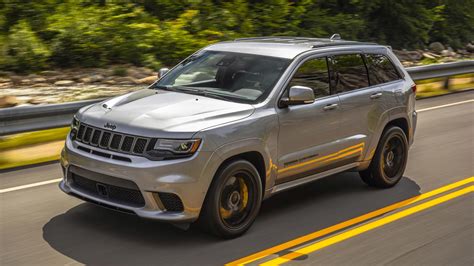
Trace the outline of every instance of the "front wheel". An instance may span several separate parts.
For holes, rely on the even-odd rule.
[[[262,199],[262,186],[258,171],[250,162],[243,160],[236,160],[225,165],[218,171],[207,194],[199,221],[204,228],[206,230],[217,236],[225,238],[234,238],[240,236],[248,230],[254,221],[259,211]]]
[[[379,143],[369,168],[363,171],[359,172],[362,179],[368,185],[381,188],[386,188],[391,187],[398,183],[402,177],[406,167],[408,152],[408,142],[404,131],[398,127],[394,126],[386,129]]]

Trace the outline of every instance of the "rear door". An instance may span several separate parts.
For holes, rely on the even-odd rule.
[[[340,136],[339,123],[341,116],[338,96],[331,93],[330,88],[326,57],[318,57],[308,59],[299,65],[287,87],[285,94],[291,86],[304,86],[312,88],[316,99],[314,103],[308,104],[296,105],[277,109],[280,126],[278,140],[278,173],[276,183],[278,184],[290,181],[326,170],[337,164],[340,145],[339,141]]]
[[[354,53],[352,54],[346,54],[334,55],[329,58],[331,78],[331,85],[337,95],[339,96],[342,114],[340,123],[341,133],[343,136],[341,139],[346,151],[344,160],[348,163],[362,160],[363,156],[372,136],[377,128],[383,110],[382,91],[379,85],[371,86],[365,61],[364,55],[360,53]]]

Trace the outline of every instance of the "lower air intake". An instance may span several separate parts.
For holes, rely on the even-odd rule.
[[[181,200],[176,194],[170,193],[159,192],[158,194],[160,199],[166,210],[167,211],[180,212],[184,211],[184,207],[182,202]]]

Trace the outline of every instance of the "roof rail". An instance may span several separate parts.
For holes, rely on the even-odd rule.
[[[260,41],[275,42],[284,41],[284,42],[297,44],[299,43],[307,45],[313,48],[325,47],[330,46],[355,45],[377,45],[376,43],[342,40],[340,34],[333,34],[330,39],[326,38],[300,37],[284,36],[268,36],[256,37],[238,38],[233,41]]]
[[[332,41],[337,40],[341,40],[341,38],[340,34],[336,33],[334,34],[330,37],[331,42]]]
[[[240,41],[259,40],[274,40],[278,39],[291,40],[311,41],[314,40],[314,41],[321,40],[321,38],[305,37],[284,36],[283,36],[263,36],[259,37],[252,37],[238,38],[233,41]]]
[[[339,41],[337,42],[327,42],[323,43],[315,44],[310,47],[314,48],[327,47],[331,46],[335,46],[354,45],[379,45],[375,43],[366,42],[350,41]]]

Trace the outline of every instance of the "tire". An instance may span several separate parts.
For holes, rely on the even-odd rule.
[[[368,168],[368,169],[359,172],[360,175],[363,181],[370,186],[381,188],[387,188],[392,187],[398,183],[403,176],[406,167],[408,152],[408,142],[405,133],[400,127],[392,126],[385,130],[382,137],[379,142],[374,156]]]
[[[262,183],[258,171],[250,162],[243,160],[236,160],[222,166],[218,171],[208,191],[198,223],[205,230],[219,237],[228,239],[240,236],[246,232],[253,223],[260,209],[262,198]]]

